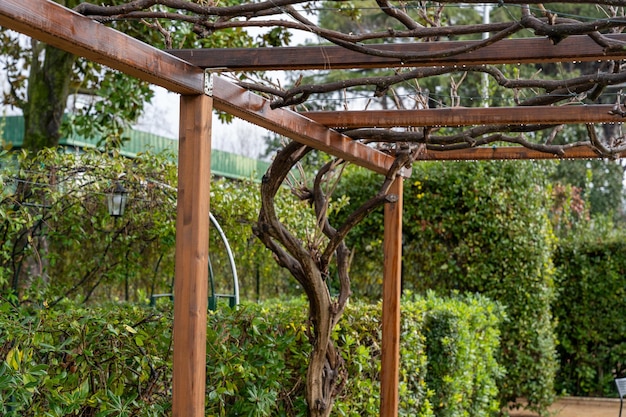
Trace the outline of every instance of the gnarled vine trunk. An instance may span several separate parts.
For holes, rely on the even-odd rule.
[[[317,417],[330,416],[333,404],[347,377],[343,360],[331,337],[333,329],[340,319],[350,295],[350,281],[348,273],[349,251],[344,241],[348,232],[378,206],[388,201],[395,201],[396,196],[386,194],[399,169],[412,160],[409,153],[400,154],[384,181],[379,192],[363,205],[349,215],[345,222],[337,228],[331,226],[327,214],[329,198],[322,189],[327,178],[343,162],[332,161],[320,169],[311,188],[293,190],[301,199],[309,201],[315,211],[317,226],[326,238],[324,243],[302,242],[278,220],[275,203],[276,194],[290,171],[312,149],[293,141],[279,153],[264,177],[261,187],[261,208],[255,233],[260,239],[275,255],[279,264],[288,269],[304,290],[309,302],[309,336],[312,347],[306,382],[306,398],[310,416]],[[339,280],[339,294],[335,297],[331,296],[327,283],[331,261],[335,264]]]

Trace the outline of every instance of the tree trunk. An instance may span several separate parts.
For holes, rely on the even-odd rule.
[[[72,77],[72,69],[76,60],[75,56],[66,52],[33,40],[31,65],[28,85],[27,100],[23,108],[25,127],[24,142],[23,147],[35,152],[47,147],[54,147],[59,144],[60,134],[59,130],[61,125],[69,94],[69,88]]]

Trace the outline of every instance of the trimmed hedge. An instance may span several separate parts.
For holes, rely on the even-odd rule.
[[[528,401],[527,407],[543,413],[554,400],[554,379],[558,362],[556,356],[554,326],[552,320],[551,305],[554,295],[552,252],[556,242],[548,218],[549,197],[546,179],[546,165],[527,161],[465,162],[446,162],[422,162],[414,164],[412,177],[405,182],[404,194],[403,243],[403,289],[421,293],[432,289],[445,296],[456,291],[482,294],[505,305],[508,319],[503,322],[501,364],[506,368],[507,378],[501,380],[500,391],[502,405],[524,398]],[[355,295],[379,298],[382,261],[382,212],[378,211],[357,226],[348,237],[348,244],[355,252],[351,273]],[[376,175],[357,169],[347,172],[343,191],[351,201],[346,213],[365,196],[372,195],[377,179]]]
[[[557,285],[559,292],[553,310],[558,322],[556,330],[560,343],[558,347],[560,362],[560,369],[557,375],[557,388],[570,395],[581,396],[616,396],[616,390],[612,378],[626,376],[626,324],[625,316],[626,308],[626,246],[625,235],[607,238],[605,237],[595,240],[570,239],[560,244],[554,258],[557,269]]]
[[[444,299],[429,294],[425,297],[406,296],[402,305],[400,391],[400,416],[474,417],[489,416],[499,410],[497,382],[503,371],[495,359],[499,351],[499,324],[503,317],[503,311],[495,304],[482,296],[467,296]],[[380,323],[381,306],[353,302],[342,319],[336,334],[348,367],[348,380],[344,391],[335,405],[336,415],[354,416],[379,415]]]
[[[28,311],[15,309],[5,302],[0,307],[0,414],[7,416],[162,416],[171,414],[171,311],[123,305],[87,309],[67,304],[65,310],[41,308]],[[501,311],[494,303],[482,297],[473,296],[444,300],[431,295],[403,302],[400,416],[489,416],[498,410],[496,380],[502,370],[494,358],[498,349]],[[306,302],[297,300],[289,303],[275,302],[219,311],[209,314],[206,416],[306,416],[303,392],[309,346],[305,330]],[[348,309],[335,334],[347,364],[348,376],[344,390],[335,404],[335,416],[377,415],[379,411],[380,305],[353,303]]]
[[[405,251],[405,287],[417,290],[434,289],[443,294],[453,291],[478,292],[503,304],[506,309],[508,320],[502,324],[502,364],[506,367],[507,375],[500,386],[502,404],[524,398],[528,401],[527,407],[543,413],[554,400],[554,379],[558,363],[556,357],[554,326],[552,320],[551,304],[554,298],[554,269],[551,258],[555,241],[548,218],[549,197],[546,186],[545,165],[527,161],[471,162],[420,164],[415,167],[411,183],[406,188],[406,200],[418,201],[413,208],[406,210],[407,238],[408,244]]]

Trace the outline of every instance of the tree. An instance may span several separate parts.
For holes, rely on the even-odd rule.
[[[10,88],[3,95],[3,104],[18,108],[23,112],[25,125],[23,148],[35,152],[48,147],[56,147],[61,137],[75,133],[99,138],[114,145],[122,140],[125,129],[140,116],[144,101],[151,99],[152,93],[147,84],[78,58],[71,54],[32,39],[28,40],[14,32],[0,28],[0,57],[6,69]],[[78,1],[69,0],[61,3],[69,7],[77,6]],[[66,118],[69,109],[70,119]],[[73,96],[73,103],[68,102]]]
[[[61,137],[73,134],[99,138],[102,143],[110,147],[116,147],[127,138],[124,133],[142,114],[144,103],[151,100],[153,93],[148,84],[66,52],[0,27],[0,59],[8,77],[9,89],[3,93],[2,105],[15,107],[23,112],[25,123],[24,148],[36,152],[47,147],[56,147]],[[274,31],[275,38],[263,33],[256,40],[241,29],[227,29],[210,38],[199,38],[193,31],[191,25],[174,21],[167,24],[168,31],[161,26],[161,21],[156,20],[138,25],[122,21],[113,22],[113,26],[156,47],[239,47],[264,46],[270,44],[279,45],[289,40],[288,36]],[[81,3],[77,0],[59,0],[58,3],[73,9]],[[124,4],[118,0],[109,0],[101,4],[107,5]]]

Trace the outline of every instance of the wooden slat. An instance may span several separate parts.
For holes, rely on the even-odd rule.
[[[187,63],[180,59],[115,30],[107,27],[49,0],[0,0],[0,26],[17,31],[51,45],[110,67],[180,94],[199,94],[203,92],[203,70]]]
[[[386,174],[393,163],[393,158],[385,154],[353,140],[346,136],[341,134],[288,109],[271,109],[269,101],[222,78],[215,76],[213,81],[215,108],[224,111],[302,143],[382,174]]]
[[[573,105],[569,106],[537,106],[501,107],[485,108],[481,107],[471,108],[461,107],[451,108],[409,110],[382,110],[305,112],[301,114],[328,127],[350,129],[370,127],[386,128],[395,127],[455,126],[495,125],[506,124],[553,124],[610,123],[624,121],[623,117],[612,113],[613,105]]]
[[[554,46],[548,38],[505,39],[475,51],[447,57],[403,61],[397,58],[385,58],[367,55],[336,46],[316,46],[269,48],[199,49],[173,50],[167,51],[201,68],[223,68],[242,71],[269,70],[342,69],[437,66],[555,62],[588,61],[626,58],[626,50],[606,52],[587,35],[569,36]],[[438,53],[473,44],[478,41],[443,42],[401,43],[368,46],[385,51],[419,54]],[[626,34],[607,35],[615,40],[626,41]]]
[[[207,306],[208,302],[208,263],[210,174],[212,99],[206,95],[181,96],[178,178],[178,194],[177,205],[174,297],[174,325],[173,338],[174,342],[173,365],[173,417],[204,417],[205,411]]]
[[[558,159],[596,159],[601,157],[598,153],[591,148],[586,146],[580,146],[565,150],[562,155],[537,151],[518,146],[511,147],[502,147],[474,148],[459,150],[440,151],[430,150],[419,155],[417,160],[427,161],[438,160],[529,160]],[[625,157],[626,154],[621,154],[616,157]]]
[[[398,416],[399,394],[400,340],[400,317],[402,237],[403,185],[403,178],[398,176],[390,188],[389,193],[399,196],[396,203],[386,203],[384,211],[384,261],[382,323],[381,368],[380,376],[381,380],[380,394],[381,398],[380,409],[380,416],[389,417]]]

